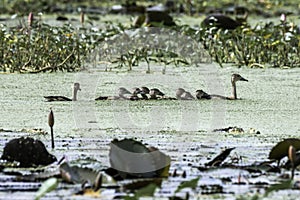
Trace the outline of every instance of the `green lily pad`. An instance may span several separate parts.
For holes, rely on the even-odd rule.
[[[288,155],[288,150],[291,145],[296,149],[296,151],[300,149],[300,139],[292,138],[287,138],[289,139],[284,139],[284,140],[276,144],[271,150],[269,154],[269,159],[273,159],[279,161],[283,158]]]
[[[185,181],[180,184],[177,188],[175,192],[175,193],[180,191],[181,190],[185,188],[190,188],[195,189],[197,186],[198,182],[200,178],[201,177],[198,177],[189,181]]]
[[[44,182],[43,183],[39,189],[36,194],[35,200],[38,200],[46,194],[46,193],[51,192],[51,191],[56,189],[58,185],[58,180],[55,178],[50,178],[48,179]]]
[[[110,160],[111,168],[115,169],[123,179],[134,178],[146,178],[163,177],[167,177],[170,165],[170,157],[161,152],[157,149],[153,147],[148,148],[140,142],[136,141],[132,139],[124,139],[122,140],[115,140],[111,142],[109,156]]]

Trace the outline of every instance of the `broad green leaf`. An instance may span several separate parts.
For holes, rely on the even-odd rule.
[[[278,184],[275,184],[268,188],[265,193],[265,196],[269,196],[267,195],[273,191],[275,191],[287,189],[291,189],[292,187],[292,180],[287,180],[289,181],[285,181]]]
[[[153,183],[150,184],[145,187],[140,189],[135,192],[135,196],[139,198],[139,197],[148,196],[153,196],[155,191],[157,187],[157,185]]]
[[[153,147],[148,148],[140,142],[136,141],[132,139],[125,139],[121,140],[115,140],[111,142],[109,156],[110,160],[111,168],[116,169],[118,173],[123,179],[134,178],[146,178],[163,177],[167,177],[170,165],[170,157],[161,152],[157,149]]]
[[[47,193],[51,192],[51,191],[56,189],[58,185],[58,180],[55,178],[50,178],[43,182],[43,183],[39,189],[36,193],[36,195],[35,200],[39,200],[42,197]]]
[[[181,190],[185,188],[190,188],[195,189],[197,185],[200,178],[201,177],[198,177],[189,181],[185,181],[180,184],[177,188],[175,192],[175,193],[180,191]]]
[[[280,161],[282,158],[288,155],[288,150],[291,145],[296,149],[296,151],[300,149],[300,139],[292,138],[288,138],[290,139],[286,139],[276,144],[271,150],[269,154],[269,159],[272,159]]]

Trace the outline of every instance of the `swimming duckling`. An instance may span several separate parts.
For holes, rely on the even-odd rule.
[[[120,87],[118,90],[118,96],[100,96],[95,99],[96,100],[126,100],[130,99],[130,96],[129,97],[125,95],[131,95],[133,94],[125,88],[124,87]]]
[[[80,84],[78,83],[74,83],[73,92],[73,96],[71,100],[70,98],[63,96],[44,96],[44,97],[48,102],[55,101],[77,101],[77,94],[78,90],[81,91]]]
[[[157,88],[152,88],[149,93],[150,97],[150,99],[161,99],[166,95]]]
[[[192,96],[190,92],[186,91],[182,88],[178,88],[176,91],[176,98],[179,100],[193,100],[196,98]]]
[[[208,94],[202,90],[196,90],[196,98],[199,99],[211,99],[212,98],[211,95]]]
[[[139,88],[136,87],[134,88],[133,89],[132,95],[129,97],[129,100],[140,100],[144,98],[141,98],[137,95],[139,94],[144,95],[144,92]]]
[[[148,100],[150,98],[146,95],[150,93],[150,91],[148,87],[143,86],[143,87],[140,88],[141,92],[142,93],[140,93],[142,97],[140,97],[144,100]]]
[[[165,94],[158,89],[159,88],[154,88],[150,89],[147,87],[144,86],[140,88],[141,92],[142,99],[147,100],[154,100],[161,99],[163,98]],[[149,94],[149,98],[148,96]]]

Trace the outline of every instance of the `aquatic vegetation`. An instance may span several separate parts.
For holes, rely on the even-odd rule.
[[[299,35],[297,32],[297,26],[291,22],[282,22],[278,24],[268,23],[264,24],[259,22],[255,27],[243,26],[239,27],[234,30],[220,29],[213,27],[205,27],[197,29],[193,29],[189,27],[176,27],[181,31],[192,36],[198,41],[202,43],[204,47],[209,53],[215,62],[217,62],[221,67],[225,63],[232,63],[237,66],[247,66],[251,68],[260,67],[277,67],[281,68],[286,67],[299,67],[300,63],[299,54],[300,56],[299,39]]]
[[[297,150],[299,150],[300,148],[300,139],[294,138],[287,138],[289,139],[285,139],[277,144],[273,147],[269,154],[269,159],[273,159],[277,161],[279,163],[281,159],[287,156],[288,156],[288,154],[290,146],[292,146]]]
[[[140,142],[133,139],[112,140],[110,144],[111,148],[108,156],[110,160],[111,166],[109,167],[104,165],[99,161],[87,158],[78,160],[68,161],[64,156],[59,162],[43,167],[38,166],[26,168],[22,168],[4,165],[1,163],[1,171],[12,176],[16,175],[16,181],[46,181],[41,185],[33,185],[26,189],[33,189],[38,191],[34,194],[38,198],[51,191],[59,188],[68,183],[68,188],[75,187],[82,185],[80,190],[72,194],[93,197],[104,197],[108,194],[104,193],[105,189],[114,190],[111,197],[129,199],[136,199],[147,196],[156,197],[158,191],[166,184],[171,183],[177,180],[178,184],[173,190],[174,191],[166,195],[170,198],[183,198],[188,199],[200,194],[214,196],[228,193],[228,185],[233,184],[237,186],[241,186],[250,185],[261,190],[257,197],[269,196],[271,192],[281,190],[299,189],[297,181],[292,181],[294,171],[296,171],[297,153],[296,148],[289,146],[288,151],[286,151],[286,143],[293,143],[296,147],[298,141],[292,138],[289,138],[275,145],[270,153],[274,154],[274,149],[276,149],[276,154],[281,155],[284,151],[293,163],[291,176],[285,174],[287,178],[281,178],[286,171],[284,165],[275,166],[274,160],[266,160],[249,164],[243,164],[242,158],[237,159],[229,156],[231,152],[235,147],[227,148],[204,165],[194,160],[188,168],[198,169],[199,174],[187,177],[186,172],[175,166],[174,171],[170,177],[170,157],[164,154],[154,147],[147,147]],[[264,178],[265,176],[275,180],[274,182]],[[162,166],[166,167],[159,169]],[[177,170],[181,171],[179,174]],[[58,184],[61,182],[65,184]]]
[[[105,24],[105,29],[84,28],[84,20],[81,28],[76,28],[69,23],[62,26],[49,26],[40,19],[35,21],[29,20],[29,25],[21,25],[21,27],[7,27],[1,23],[0,36],[0,45],[1,49],[0,60],[0,71],[5,72],[33,73],[63,71],[72,72],[84,69],[85,63],[108,63],[108,69],[118,69],[126,67],[129,71],[142,62],[148,63],[146,72],[150,73],[150,63],[162,63],[164,67],[163,72],[166,66],[171,64],[177,66],[191,66],[196,65],[200,62],[211,62],[203,59],[210,57],[221,66],[225,63],[233,63],[237,66],[260,67],[300,67],[299,36],[297,32],[298,27],[290,22],[282,22],[276,25],[271,23],[265,24],[259,23],[255,27],[241,26],[234,30],[225,30],[212,27],[205,28],[201,27],[196,29],[188,26],[178,26],[170,28],[164,28],[154,29],[153,35],[142,30],[136,31],[130,27],[119,23],[115,24],[111,22]],[[209,54],[201,56],[201,52],[193,52],[196,48],[193,43],[203,46],[202,51]],[[168,35],[173,35],[171,41],[162,35],[163,31]],[[119,43],[129,40],[133,41],[127,44]],[[191,38],[191,40],[180,41],[184,38]]]
[[[48,116],[48,124],[50,128],[51,134],[51,146],[53,150],[55,148],[54,135],[53,131],[54,121],[54,115],[52,110],[50,107],[50,112]]]
[[[18,162],[18,167],[33,167],[41,165],[48,165],[56,161],[56,157],[48,152],[44,144],[40,140],[36,140],[30,137],[22,137],[20,138],[16,138],[11,140],[5,145],[1,159],[6,161],[9,162]]]
[[[48,179],[44,182],[43,183],[39,189],[36,194],[35,200],[39,200],[42,197],[47,193],[52,192],[50,191],[55,190],[58,185],[58,180],[55,178],[50,178]]]

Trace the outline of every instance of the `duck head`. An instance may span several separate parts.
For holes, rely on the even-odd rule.
[[[149,94],[150,92],[149,88],[144,86],[139,89],[145,94]]]
[[[233,83],[237,82],[238,81],[249,81],[241,76],[242,75],[236,74],[232,74],[231,81]]]
[[[184,92],[185,94],[185,90],[182,88],[178,88],[176,91],[176,98],[180,98],[181,97]]]
[[[74,90],[78,90],[81,91],[80,85],[77,81],[75,84],[74,82]]]
[[[136,96],[139,94],[144,94],[144,90],[143,92],[140,88],[135,87],[131,89],[133,90],[132,94]]]

